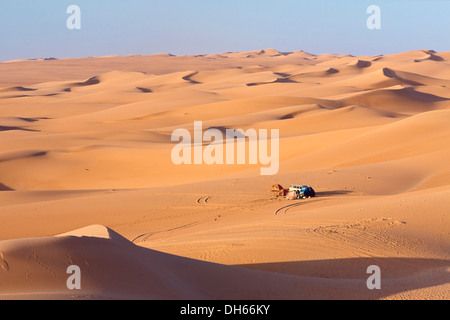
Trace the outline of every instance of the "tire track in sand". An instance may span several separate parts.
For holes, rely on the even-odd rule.
[[[333,244],[337,247],[351,247],[358,252],[362,254],[386,254],[392,254],[392,252],[414,254],[414,248],[418,245],[417,240],[396,237],[390,233],[390,228],[402,228],[407,223],[391,218],[372,218],[343,223],[339,224],[313,227],[307,229],[306,233],[318,236]]]
[[[168,229],[164,230],[147,233],[142,234],[134,238],[131,242],[137,244],[139,239],[139,243],[145,242],[152,236],[156,234],[178,230],[184,229],[211,221],[211,219],[206,219],[204,220],[203,220],[187,224]]]
[[[277,215],[282,214],[280,213],[286,214],[290,209],[303,205],[314,202],[320,201],[319,199],[315,200],[309,199],[305,200],[293,200],[296,201],[300,201],[298,202],[292,203],[288,205],[286,205],[276,210],[274,214]],[[305,202],[306,201],[308,202]]]
[[[201,196],[196,202],[201,205],[203,205],[208,204],[208,201],[213,197],[211,196]]]

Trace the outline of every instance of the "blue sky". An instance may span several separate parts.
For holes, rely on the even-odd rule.
[[[433,49],[437,51],[450,51],[450,1],[440,0],[368,0],[165,0],[0,0],[0,61],[15,59],[57,57],[55,58],[140,54],[144,55],[165,52],[176,54],[201,54],[274,48],[280,51],[303,50],[312,53],[346,53],[356,55],[367,55],[386,54],[418,49]],[[365,24],[369,16],[366,11],[367,7],[373,4],[381,7],[381,30],[369,30]],[[78,5],[81,9],[81,30],[69,30],[66,26],[66,21],[69,16],[66,12],[69,5]]]

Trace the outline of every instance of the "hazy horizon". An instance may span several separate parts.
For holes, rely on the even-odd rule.
[[[314,1],[286,0],[244,1],[210,2],[202,0],[182,1],[178,0],[160,1],[148,1],[132,0],[127,2],[99,0],[94,2],[85,0],[56,2],[49,0],[36,1],[18,0],[0,2],[0,24],[2,49],[0,53],[0,61],[47,58],[74,58],[115,55],[150,55],[160,53],[170,53],[174,55],[184,55],[250,51],[271,48],[284,52],[289,52],[301,50],[314,54],[330,53],[341,54],[350,54],[354,56],[388,54],[414,50],[431,49],[439,52],[450,51],[450,44],[441,40],[446,38],[450,25],[445,13],[450,11],[450,1],[351,1],[334,1],[326,0]],[[370,30],[365,23],[372,14],[366,12],[370,5],[377,5],[381,11],[380,29]],[[66,9],[72,5],[80,7],[80,29],[70,30],[65,23],[71,16]]]

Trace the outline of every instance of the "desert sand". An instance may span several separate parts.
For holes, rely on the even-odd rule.
[[[175,56],[167,54],[58,59],[19,60],[0,63],[0,299],[443,299],[450,300],[450,53],[421,50],[388,55],[358,57],[335,54],[316,55],[300,51],[284,53],[271,49],[192,56]],[[260,175],[260,164],[212,165],[176,165],[171,161],[172,132],[180,127],[192,131],[195,121],[203,121],[203,128],[279,129],[280,169],[276,175]],[[316,190],[316,198],[289,201],[270,191],[272,185],[308,184]],[[66,285],[69,265],[81,267],[82,290],[69,290]],[[381,290],[369,290],[366,284],[370,264],[381,268]]]

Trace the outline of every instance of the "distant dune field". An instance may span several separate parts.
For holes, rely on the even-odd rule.
[[[74,59],[20,60],[0,63],[0,299],[368,299],[450,299],[450,53],[421,50],[381,56],[315,55],[300,51],[284,53],[269,49],[256,51],[190,56],[155,55],[149,56],[116,56]],[[194,132],[194,121],[202,121],[204,129],[279,130],[279,172],[275,175],[260,175],[261,164],[174,164],[170,154],[176,144],[170,137],[176,128]],[[289,201],[270,191],[272,184],[305,184],[315,188],[316,198]],[[68,291],[66,268],[72,264],[81,267],[83,285],[80,291]],[[370,291],[366,285],[369,265],[378,265],[382,272],[382,289]]]

